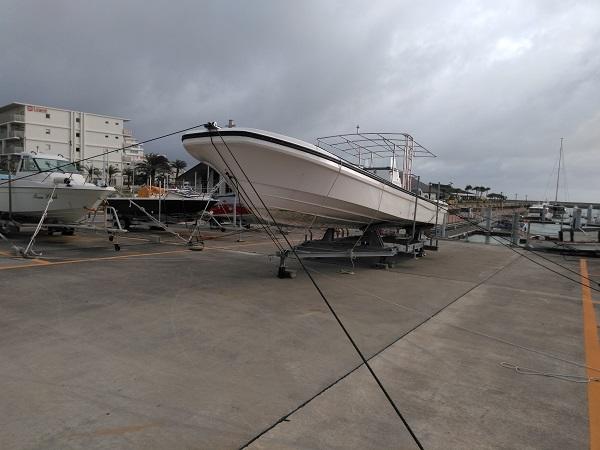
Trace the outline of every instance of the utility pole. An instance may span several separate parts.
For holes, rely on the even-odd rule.
[[[561,166],[563,151],[563,139],[561,136],[561,142],[560,146],[559,155],[558,169],[556,186],[555,197],[555,203],[557,203],[560,175]]]

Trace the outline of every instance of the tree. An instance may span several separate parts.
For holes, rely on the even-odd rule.
[[[153,153],[147,153],[145,157],[144,161],[137,165],[139,171],[145,173],[146,177],[150,177],[150,183],[153,184],[156,178],[157,172],[163,172],[170,171],[170,166],[168,158],[166,156]]]
[[[100,175],[100,170],[92,165],[88,165],[84,167],[84,171],[86,175],[86,181],[91,182],[93,181],[94,177],[99,177]]]
[[[109,165],[107,169],[108,181],[107,185],[108,184],[110,186],[114,180],[114,176],[119,173],[121,172],[119,168],[117,166]]]
[[[473,187],[473,190],[478,193],[478,198],[481,198],[481,195],[485,189],[484,187],[480,186],[477,186]]]
[[[468,193],[470,193],[471,190],[473,190],[473,185],[472,187],[469,183],[465,188],[465,191]]]
[[[132,180],[134,172],[132,168],[128,167],[124,169],[122,173],[126,178],[126,183],[128,187],[130,187],[132,183]]]
[[[499,199],[505,200],[506,198],[505,196],[497,193],[491,193],[487,195],[488,200],[489,199],[496,199],[501,200]]]
[[[171,167],[176,171],[175,176],[176,180],[179,176],[179,172],[187,167],[187,162],[182,160],[177,159],[171,163]]]

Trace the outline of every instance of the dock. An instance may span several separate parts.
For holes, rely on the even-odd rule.
[[[121,251],[116,253],[103,235],[84,232],[71,236],[39,236],[35,245],[40,257],[26,259],[15,256],[8,242],[0,242],[0,424],[0,449],[67,448],[330,449],[410,449],[419,447],[373,379],[297,261],[289,261],[298,274],[294,280],[276,278],[278,263],[272,242],[262,232],[226,233],[206,230],[203,251],[191,251],[167,233],[132,232],[121,237]],[[387,270],[374,270],[367,261],[303,261],[357,344],[424,449],[542,448],[546,449],[597,448],[600,442],[600,382],[585,380],[600,376],[597,306],[599,302],[600,259],[534,253],[502,246],[443,240],[438,251],[419,258],[403,258]],[[13,243],[27,242],[27,236],[10,235]],[[288,238],[299,243],[304,235],[291,232]]]

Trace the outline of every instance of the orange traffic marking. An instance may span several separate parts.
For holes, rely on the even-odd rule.
[[[87,262],[111,260],[117,260],[143,256],[149,256],[188,252],[190,251],[187,249],[180,249],[180,250],[146,253],[139,253],[126,255],[81,259],[58,261],[49,261],[36,259],[31,261],[38,261],[34,264],[18,265],[4,266],[0,266],[0,270],[16,269],[40,267],[47,267],[57,265],[80,263]]]
[[[580,259],[580,268],[582,287],[583,316],[584,326],[584,341],[586,357],[587,372],[587,376],[591,378],[599,376],[600,371],[592,368],[600,368],[600,343],[598,340],[598,332],[595,311],[588,276],[587,259]],[[596,382],[591,382],[587,384],[588,388],[588,407],[589,423],[590,449],[595,450],[600,450],[600,383]]]

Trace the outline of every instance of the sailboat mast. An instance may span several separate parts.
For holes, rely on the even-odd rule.
[[[556,186],[555,197],[555,203],[557,202],[559,186],[560,174],[562,157],[563,149],[563,138],[561,138],[561,143],[560,147],[559,156],[558,169]]]

